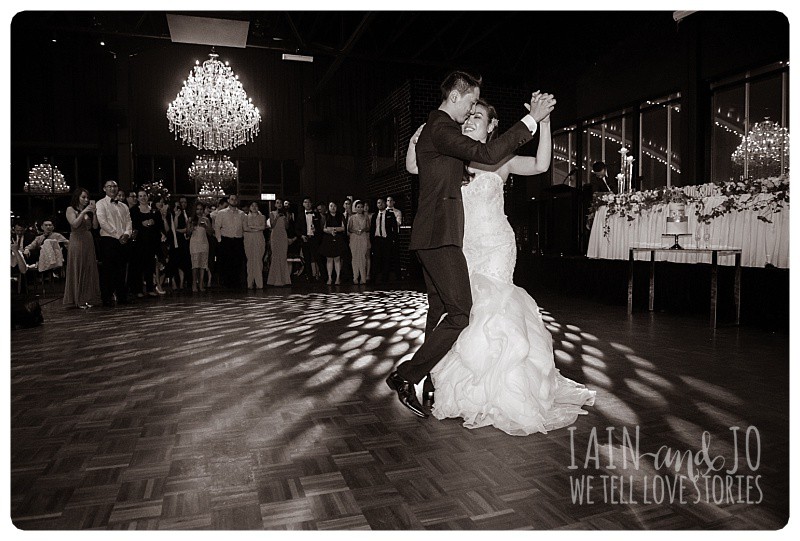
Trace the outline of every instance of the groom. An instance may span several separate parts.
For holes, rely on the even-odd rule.
[[[556,101],[549,95],[533,94],[528,115],[495,140],[485,144],[461,134],[461,126],[473,112],[480,96],[481,78],[459,71],[449,74],[441,86],[443,100],[439,108],[431,113],[416,145],[420,187],[418,210],[414,219],[409,250],[415,250],[422,265],[429,303],[425,341],[412,358],[400,364],[385,382],[397,393],[400,402],[417,416],[425,418],[429,415],[417,399],[414,385],[420,382],[449,350],[468,323],[472,302],[467,264],[462,249],[464,230],[464,211],[461,199],[461,187],[465,163],[474,162],[490,165],[497,164],[531,139],[539,121],[553,110]]]

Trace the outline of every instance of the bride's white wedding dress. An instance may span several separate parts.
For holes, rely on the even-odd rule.
[[[436,390],[433,415],[439,419],[462,417],[466,428],[475,428],[492,425],[512,435],[526,435],[560,428],[574,423],[578,415],[587,413],[580,406],[594,404],[595,392],[561,375],[554,363],[552,337],[543,322],[538,306],[525,290],[513,284],[516,250],[515,235],[504,214],[502,177],[492,172],[480,172],[462,191],[465,219],[463,249],[468,266],[473,302],[469,324],[448,353],[431,372]]]

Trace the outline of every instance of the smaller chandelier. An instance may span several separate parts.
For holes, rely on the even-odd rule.
[[[765,119],[764,121],[755,123],[746,137],[742,137],[742,141],[731,156],[731,161],[739,165],[743,165],[746,155],[749,162],[756,165],[765,166],[780,164],[782,156],[788,162],[789,150],[789,132],[787,128],[781,127],[779,123]]]
[[[70,187],[66,184],[64,176],[57,167],[47,163],[34,166],[29,172],[28,176],[28,180],[24,185],[24,191],[32,195],[40,197],[55,197],[65,195],[70,192]]]
[[[242,85],[227,63],[223,64],[216,53],[212,52],[202,66],[198,60],[174,101],[169,104],[167,111],[170,132],[174,132],[176,139],[180,137],[185,144],[212,151],[227,150],[251,141],[258,134],[261,117],[258,109],[247,96]]]
[[[226,197],[224,189],[220,186],[205,182],[204,182],[199,192],[197,200],[207,205],[214,205],[218,204],[220,200]]]
[[[238,169],[228,157],[229,156],[206,155],[202,156],[197,156],[188,171],[189,177],[193,180],[199,183],[222,188],[226,187],[230,188],[236,184],[238,177]]]

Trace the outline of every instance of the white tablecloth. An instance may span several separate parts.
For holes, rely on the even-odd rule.
[[[789,208],[786,204],[781,211],[771,215],[772,224],[758,220],[758,211],[733,211],[713,220],[707,227],[710,234],[709,248],[742,248],[742,266],[762,267],[767,263],[783,268],[789,268]],[[607,206],[600,207],[594,217],[587,253],[589,258],[616,259],[628,259],[630,247],[671,247],[674,243],[674,237],[661,237],[666,230],[667,205],[659,205],[642,213],[632,221],[617,215],[611,216],[608,221],[610,229],[607,238],[603,235]],[[677,253],[656,253],[656,259],[682,263],[711,263],[711,254],[683,254]],[[698,247],[695,235],[698,228],[694,203],[686,206],[686,214],[689,220],[689,237],[681,237],[680,244],[684,247]],[[706,209],[712,208],[725,199],[721,196],[705,198],[704,204]],[[734,265],[734,256],[720,256],[719,265]],[[649,259],[650,253],[636,254],[637,259]],[[705,243],[701,237],[700,244]]]

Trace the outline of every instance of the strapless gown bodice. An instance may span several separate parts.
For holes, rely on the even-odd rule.
[[[543,321],[538,306],[526,291],[512,284],[516,257],[516,245],[514,233],[504,213],[503,179],[494,172],[481,172],[461,190],[466,222],[463,249],[468,266],[473,303],[469,324],[451,349],[431,372],[437,393],[433,413],[439,419],[461,416],[467,429],[492,425],[512,435],[524,435],[556,429],[574,423],[578,415],[586,413],[581,406],[593,404],[595,393],[560,374],[554,363],[552,338]]]

